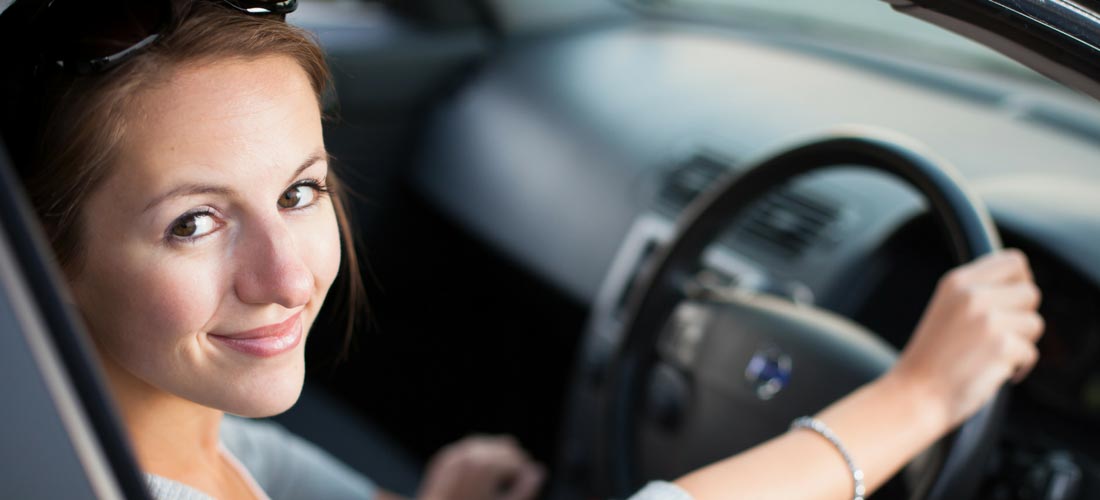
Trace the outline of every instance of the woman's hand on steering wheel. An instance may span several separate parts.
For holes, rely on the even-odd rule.
[[[952,428],[976,412],[1008,380],[1018,381],[1027,375],[1039,357],[1035,343],[1044,331],[1044,323],[1037,311],[1041,297],[1024,254],[1017,250],[1005,250],[954,269],[941,280],[916,330],[890,375],[914,387],[943,409],[943,428]]]

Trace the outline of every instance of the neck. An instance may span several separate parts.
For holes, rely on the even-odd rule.
[[[138,461],[144,471],[165,477],[185,481],[221,463],[219,431],[223,412],[203,406],[157,388],[138,378],[112,361],[109,355],[100,355],[108,383],[122,416]]]

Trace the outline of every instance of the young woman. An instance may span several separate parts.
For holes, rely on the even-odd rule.
[[[28,20],[29,30],[53,36],[30,64],[39,99],[27,99],[18,130],[8,127],[30,193],[68,279],[74,304],[83,315],[149,486],[157,498],[381,498],[387,494],[319,450],[270,424],[223,416],[264,417],[284,412],[297,400],[304,377],[304,341],[338,272],[358,276],[353,254],[340,243],[350,241],[337,178],[330,170],[322,136],[320,102],[329,82],[323,55],[310,37],[281,21],[294,2],[228,0],[83,2],[57,0]],[[975,412],[1005,380],[1022,378],[1034,364],[1043,323],[1036,311],[1039,299],[1024,255],[1010,250],[957,269],[944,278],[909,345],[891,372],[821,412],[813,423],[671,483],[653,482],[637,498],[849,498],[862,495],[852,473],[861,470],[866,491],[873,491],[916,454]],[[507,438],[476,438],[449,447],[432,461],[419,495],[432,499],[532,498],[542,480],[542,470]]]

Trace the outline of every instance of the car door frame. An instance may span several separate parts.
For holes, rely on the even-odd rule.
[[[8,488],[17,483],[22,491],[37,498],[150,498],[94,357],[91,345],[64,292],[60,271],[30,210],[30,205],[18,181],[2,142],[0,142],[0,335],[4,339],[6,363],[0,372],[9,371],[8,386],[0,391],[4,401],[0,434],[6,434],[4,454],[10,458],[0,476],[0,480]],[[24,441],[31,444],[13,450],[11,443]],[[19,359],[31,361],[14,374]],[[50,464],[50,470],[41,470],[32,464]]]

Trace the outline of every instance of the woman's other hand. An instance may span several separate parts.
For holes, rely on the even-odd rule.
[[[436,454],[429,463],[418,497],[423,500],[527,500],[535,497],[545,476],[543,467],[531,459],[513,438],[506,436],[474,436],[449,445]]]
[[[1031,369],[1039,358],[1035,342],[1043,333],[1044,323],[1037,311],[1041,297],[1024,254],[1016,250],[1007,250],[980,259],[951,271],[941,281],[913,336],[890,375],[942,404],[944,424],[954,427],[977,411],[1007,380],[1020,381]]]

